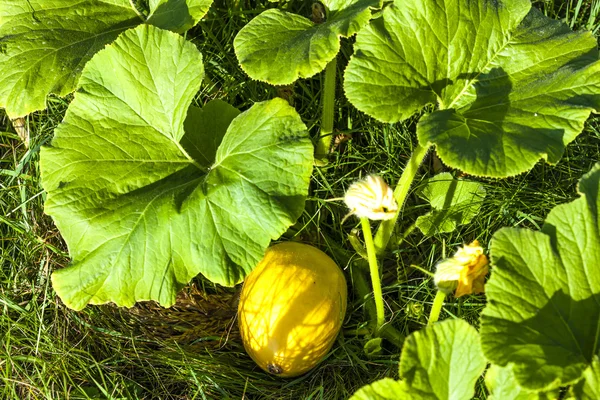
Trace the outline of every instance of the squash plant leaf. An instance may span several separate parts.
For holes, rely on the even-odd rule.
[[[468,223],[478,213],[486,193],[482,185],[477,182],[473,182],[454,179],[450,173],[441,173],[426,181],[425,185],[417,193],[418,196],[429,202],[433,210],[427,214],[417,218],[416,225],[424,235],[430,236],[438,233],[454,231],[457,226]]]
[[[147,23],[151,24],[158,27],[180,33],[184,32],[195,26],[204,15],[208,12],[213,0],[149,0],[150,15],[148,16]]]
[[[256,17],[240,30],[234,41],[234,49],[241,67],[251,78],[277,85],[287,85],[301,78],[308,78],[322,71],[329,62],[335,58],[340,48],[340,37],[352,36],[368,23],[371,17],[371,8],[380,6],[381,0],[322,0],[327,12],[325,22],[316,24],[303,16],[275,9],[265,11]]]
[[[387,400],[410,399],[410,394],[406,392],[406,387],[403,382],[394,380],[389,378],[385,378],[374,382],[359,389],[349,400]]]
[[[600,68],[596,40],[590,32],[574,32],[565,24],[548,18],[532,7],[529,0],[398,0],[384,10],[382,18],[375,19],[357,35],[355,52],[346,70],[344,85],[347,97],[358,109],[382,121],[394,122],[408,118],[429,104],[435,104],[438,109],[421,119],[417,127],[418,141],[423,146],[435,145],[440,158],[448,165],[474,175],[497,177],[512,176],[528,170],[541,158],[555,164],[562,156],[565,147],[581,132],[590,112],[600,110]]]
[[[415,332],[408,336],[403,347],[399,365],[400,381],[385,379],[373,383],[362,388],[354,394],[351,400],[375,400],[400,399],[415,400],[444,399],[467,400],[472,398],[475,392],[474,385],[486,366],[477,331],[466,322],[459,319],[452,319],[443,321]]]
[[[0,107],[4,107],[9,117],[16,118],[44,108],[47,94],[52,93],[62,96],[67,95],[75,89],[80,74],[85,64],[94,54],[108,43],[112,42],[121,32],[142,22],[127,0],[1,0],[0,5],[0,84]]]
[[[549,214],[540,233],[526,229],[504,228],[495,233],[491,242],[492,275],[486,286],[488,304],[483,312],[481,333],[484,352],[490,361],[501,366],[511,364],[516,378],[521,386],[535,390],[555,388],[576,382],[600,351],[600,275],[598,271],[598,256],[600,252],[600,164],[598,164],[580,180],[578,189],[582,196],[571,203],[555,207]]]
[[[1,0],[0,5],[0,71],[0,107],[4,107],[12,119],[46,108],[46,96],[51,93],[64,96],[75,90],[82,69],[95,53],[117,38],[120,33],[144,22],[131,6],[130,0]],[[213,0],[150,0],[151,14],[146,22],[165,29],[182,32],[192,27],[207,12]]]
[[[502,367],[495,365],[491,365],[487,371],[485,377],[486,386],[490,394],[489,399],[492,400],[553,400],[559,398],[558,390],[547,392],[540,392],[528,390],[523,388],[517,383],[510,366]]]
[[[412,399],[471,399],[474,394],[474,384],[485,368],[486,362],[481,349],[478,332],[464,320],[456,319],[443,321],[421,330],[415,332],[407,337],[402,351],[400,363],[400,377],[407,387]]]
[[[217,284],[232,285],[240,281],[262,257],[271,239],[279,237],[302,213],[312,167],[312,147],[306,128],[293,108],[280,99],[259,103],[239,115],[221,103],[210,103],[200,111],[192,111],[184,124],[190,104],[200,85],[203,75],[201,56],[195,46],[178,35],[149,25],[142,25],[123,34],[87,64],[80,80],[80,86],[62,124],[57,128],[51,146],[42,149],[41,158],[42,183],[48,194],[44,210],[53,217],[67,244],[72,258],[71,266],[52,273],[52,281],[56,291],[68,307],[79,310],[86,305],[113,302],[121,306],[132,306],[136,301],[153,299],[165,306],[173,304],[177,290],[200,272]],[[231,121],[224,133],[226,120]],[[207,129],[215,130],[212,138]]]
[[[588,368],[584,371],[582,380],[575,385],[571,387],[571,394],[575,400],[596,400],[600,398],[600,362],[597,357]]]

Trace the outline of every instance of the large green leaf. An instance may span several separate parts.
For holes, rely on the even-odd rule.
[[[538,392],[525,389],[519,386],[510,367],[500,367],[492,364],[486,373],[485,380],[486,385],[490,393],[489,400],[552,400],[557,399],[559,395],[558,391],[546,392]]]
[[[144,22],[133,9],[129,0],[1,0],[0,5],[0,88],[0,107],[5,107],[8,114],[12,119],[45,108],[46,96],[51,93],[64,96],[75,90],[81,71],[94,54],[116,38],[120,33]],[[150,0],[151,14],[147,22],[166,29],[181,32],[193,26],[208,10],[213,0]]]
[[[379,7],[381,0],[324,0],[323,3],[327,9],[327,17],[325,22],[316,24],[305,17],[276,9],[271,9],[262,13],[240,30],[234,41],[235,52],[242,68],[251,78],[277,85],[288,85],[300,78],[308,78],[323,70],[328,63],[335,58],[340,48],[340,37],[348,37],[353,35],[365,26],[371,17],[370,7]]]
[[[407,386],[412,399],[428,399],[451,400],[471,399],[474,394],[474,384],[485,368],[486,364],[482,351],[477,331],[465,321],[457,319],[443,321],[432,326],[415,332],[407,338],[401,354],[400,367],[400,377]]]
[[[386,400],[390,399],[423,400],[452,400],[471,399],[474,394],[474,384],[484,370],[486,365],[479,340],[479,333],[464,320],[454,319],[444,321],[415,332],[408,336],[403,347],[399,367],[401,381],[394,381],[388,378],[373,383],[362,388],[354,394],[351,400]]]
[[[563,23],[549,19],[531,7],[530,0],[398,0],[385,10],[382,18],[376,19],[358,34],[354,54],[346,71],[344,87],[349,100],[359,109],[383,121],[394,122],[407,118],[429,104],[436,104],[438,109],[422,118],[417,129],[418,140],[422,146],[435,145],[440,158],[447,164],[471,174],[498,177],[510,176],[529,170],[540,158],[556,164],[567,145],[582,131],[584,122],[591,112],[600,109],[600,68],[596,41],[590,32],[573,32]]]
[[[208,12],[213,0],[149,0],[150,14],[146,22],[158,27],[176,32],[184,32],[196,25],[201,18]]]
[[[121,32],[142,22],[132,8],[128,0],[1,0],[0,5],[0,84],[0,107],[5,107],[8,115],[12,118],[25,115],[45,108],[46,94],[53,93],[63,96],[74,90],[81,71],[88,60],[106,44],[112,42]]]
[[[450,173],[441,173],[426,181],[424,186],[417,193],[417,195],[429,202],[433,210],[426,214],[418,217],[416,221],[416,225],[424,235],[433,235],[437,233],[448,232],[452,232],[460,225],[470,222],[472,218],[476,216],[485,197],[486,192],[482,185],[476,182],[454,179]]]
[[[542,389],[556,387],[577,381],[599,352],[600,322],[600,277],[598,260],[600,255],[600,163],[579,182],[579,191],[582,197],[570,203],[553,208],[540,233],[525,229],[505,228],[497,232],[491,242],[491,262],[493,266],[492,276],[486,286],[488,304],[482,314],[482,342],[485,354],[491,362],[503,366],[512,363],[515,376],[521,386],[532,389]]]
[[[202,58],[195,46],[174,33],[145,25],[126,32],[89,62],[83,72],[78,90],[63,122],[57,129],[51,147],[42,148],[41,161],[42,183],[48,194],[45,209],[54,219],[68,245],[73,260],[70,267],[53,272],[52,279],[55,290],[69,307],[79,310],[89,303],[96,304],[108,302],[129,306],[140,300],[154,299],[167,306],[174,302],[176,290],[200,272],[216,283],[231,285],[241,281],[262,257],[270,241],[284,232],[302,212],[312,166],[312,147],[306,128],[293,108],[281,99],[260,103],[236,117],[230,107],[221,103],[210,103],[201,111],[192,111],[183,128],[188,107],[203,78]],[[232,121],[224,132],[227,119]]]

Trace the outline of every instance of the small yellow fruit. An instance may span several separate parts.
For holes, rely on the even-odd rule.
[[[255,362],[264,370],[282,377],[291,377],[303,374],[315,367],[331,348],[342,325],[346,310],[347,288],[343,273],[333,260],[320,250],[308,245],[292,242],[287,242],[272,246],[267,250],[263,259],[247,277],[242,290],[238,310],[238,322],[245,349]]]

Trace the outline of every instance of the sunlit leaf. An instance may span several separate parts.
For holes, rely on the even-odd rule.
[[[402,350],[400,362],[400,381],[394,381],[388,378],[373,383],[362,388],[354,394],[351,400],[386,400],[390,399],[423,400],[470,400],[474,394],[474,384],[485,368],[486,364],[479,341],[479,336],[476,330],[463,320],[454,319],[444,321],[415,332],[408,336]]]
[[[410,395],[406,392],[406,388],[403,382],[397,381],[389,378],[386,378],[376,381],[359,389],[349,400],[385,400],[410,399]]]
[[[489,400],[554,400],[558,398],[559,394],[557,390],[549,392],[540,392],[528,390],[521,387],[517,382],[510,367],[500,367],[492,364],[486,373],[485,380],[487,388],[490,393]]]
[[[199,88],[203,75],[201,55],[193,44],[173,33],[145,25],[126,32],[88,63],[82,75],[79,89],[50,147],[43,148],[41,156],[42,183],[48,193],[45,209],[54,219],[69,247],[73,264],[52,274],[54,289],[69,307],[79,310],[86,305],[110,302],[131,307],[136,301],[153,299],[166,306],[173,303],[178,289],[199,273],[220,284],[231,285],[240,281],[260,260],[271,240],[280,236],[302,212],[312,166],[312,147],[306,128],[293,108],[281,99],[258,103],[241,115],[222,102],[209,103],[203,110],[192,109],[184,125],[190,102]]]
[[[357,108],[382,121],[395,122],[408,118],[431,103],[438,109],[423,117],[417,126],[417,135],[421,146],[435,145],[438,154],[444,163],[473,175],[500,177],[512,176],[528,170],[541,159],[556,164],[562,155],[565,147],[581,132],[590,112],[600,110],[600,66],[596,40],[590,32],[572,32],[567,25],[546,17],[532,7],[529,0],[399,0],[384,10],[382,18],[375,19],[357,35],[355,52],[345,73],[344,85],[347,97]]]
[[[142,22],[127,0],[1,0],[0,5],[0,84],[0,107],[5,107],[7,114],[13,118],[46,108],[45,102],[47,94],[52,93],[64,96],[74,90],[84,65],[96,52],[115,39],[121,32]]]
[[[547,389],[566,385],[577,381],[599,353],[600,311],[600,275],[598,268],[600,249],[600,164],[598,164],[579,182],[579,192],[582,196],[573,202],[555,207],[548,216],[540,233],[526,229],[503,228],[494,235],[491,244],[492,276],[485,287],[489,305],[483,311],[481,332],[484,352],[490,361],[501,366],[512,364],[515,377],[521,386],[532,389]]]
[[[379,6],[381,0],[323,0],[327,13],[325,22],[316,24],[309,19],[299,15],[276,9],[267,10],[256,17],[240,30],[234,41],[235,51],[242,69],[252,78],[278,85],[290,84],[299,78],[307,78],[316,74],[324,69],[328,62],[334,59],[340,48],[340,37],[348,37],[353,35],[366,25],[371,17],[370,8]]]

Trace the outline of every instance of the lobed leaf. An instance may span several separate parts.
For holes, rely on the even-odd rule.
[[[418,196],[429,202],[433,210],[426,214],[418,217],[416,221],[416,225],[424,235],[430,236],[439,233],[448,232],[452,232],[460,225],[466,224],[472,220],[478,213],[486,193],[482,185],[476,182],[454,179],[450,173],[441,173],[426,181],[424,186],[417,192]]]
[[[409,390],[412,399],[441,399],[467,400],[473,397],[475,383],[485,368],[486,362],[482,352],[477,331],[465,321],[457,319],[443,321],[432,326],[415,332],[407,338],[401,354],[400,367],[400,377]]]
[[[347,97],[357,108],[382,121],[394,122],[408,118],[429,104],[436,104],[439,109],[422,118],[416,129],[421,146],[435,145],[439,156],[447,164],[473,175],[496,177],[512,176],[528,170],[542,158],[553,164],[558,162],[566,146],[582,131],[584,122],[591,113],[600,110],[600,68],[596,40],[590,32],[572,32],[567,25],[550,19],[531,7],[530,0],[486,0],[478,1],[458,0],[399,0],[384,10],[382,18],[376,19],[358,34],[354,54],[346,71],[344,85]]]
[[[79,89],[50,147],[43,148],[41,154],[42,185],[48,193],[45,209],[54,219],[68,245],[73,260],[69,267],[53,272],[53,287],[68,307],[81,310],[86,304],[114,303],[129,307],[139,300],[155,300],[166,306],[173,304],[177,290],[200,272],[215,283],[230,285],[240,282],[262,257],[271,239],[279,237],[302,213],[312,167],[312,147],[306,128],[293,108],[280,99],[256,104],[246,112],[239,114],[223,102],[209,103],[202,111],[192,108],[186,121],[186,112],[204,77],[201,56],[195,46],[174,33],[144,25],[125,33],[88,63],[82,74]]]
[[[114,40],[121,33],[144,22],[132,7],[129,0],[1,0],[0,5],[0,68],[3,72],[0,76],[0,107],[4,107],[12,119],[46,108],[46,96],[51,93],[64,96],[74,91],[83,68],[95,53]],[[150,0],[151,14],[147,23],[178,32],[191,28],[207,11],[213,0]]]
[[[46,96],[50,93],[65,96],[74,90],[82,70],[86,63],[94,54],[108,43],[112,42],[121,32],[142,22],[132,8],[128,0],[1,0],[0,5],[0,71],[0,107],[4,107],[9,117],[14,118],[44,109]]]
[[[335,58],[340,48],[340,37],[352,36],[366,25],[371,17],[370,8],[380,6],[380,0],[326,0],[322,2],[328,10],[325,22],[317,24],[302,16],[276,9],[267,10],[256,17],[239,31],[234,41],[234,48],[241,67],[251,78],[277,85],[287,85],[301,78],[308,78],[322,71],[330,61]]]
[[[362,388],[354,394],[351,400],[380,400],[394,399],[423,400],[440,399],[467,400],[473,397],[475,383],[485,368],[486,362],[482,352],[477,331],[466,322],[458,319],[444,321],[415,332],[408,336],[403,347],[400,362],[400,381],[394,381],[387,378],[373,383]]]
[[[600,311],[600,275],[598,271],[598,257],[600,253],[600,164],[597,164],[579,183],[580,198],[570,203],[555,207],[549,214],[540,233],[525,229],[503,228],[495,234],[491,242],[491,259],[493,274],[486,286],[488,304],[482,314],[482,341],[484,352],[490,361],[501,366],[511,364],[517,381],[522,387],[537,390],[554,388],[577,382],[599,353]]]

